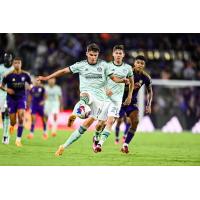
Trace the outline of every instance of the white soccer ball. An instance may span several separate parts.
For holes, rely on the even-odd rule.
[[[76,109],[76,114],[79,118],[84,119],[88,118],[91,112],[91,110],[89,106],[87,105],[79,105]]]

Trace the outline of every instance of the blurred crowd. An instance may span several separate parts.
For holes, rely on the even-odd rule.
[[[125,61],[132,65],[135,57],[139,54],[145,55],[148,60],[146,69],[150,74],[152,78],[190,80],[200,80],[200,34],[124,34],[112,33],[114,34],[104,33],[99,34],[97,33],[89,34],[85,33],[77,34],[50,34],[45,33],[41,34],[0,34],[0,55],[3,55],[4,50],[14,52],[14,54],[23,57],[24,61],[24,69],[28,71],[34,76],[48,74],[64,66],[68,66],[85,58],[85,51],[88,44],[95,41],[101,47],[101,58],[108,61],[112,60],[112,47],[117,44],[124,44],[126,49],[126,57]],[[69,75],[58,79],[58,83],[62,85],[64,96],[65,108],[72,108],[79,97],[78,82],[78,75]],[[194,91],[189,94],[193,95]],[[188,101],[188,96],[185,100]]]

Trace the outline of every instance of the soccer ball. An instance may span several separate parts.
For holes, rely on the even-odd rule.
[[[91,110],[89,106],[87,105],[79,105],[76,109],[76,114],[79,118],[84,119],[88,118],[91,112]]]

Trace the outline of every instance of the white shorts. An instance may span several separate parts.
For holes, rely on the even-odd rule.
[[[104,106],[104,101],[99,101],[101,100],[96,99],[96,97],[89,92],[85,91],[84,91],[79,94],[81,95],[83,93],[87,93],[89,96],[89,101],[88,106],[89,106],[91,110],[90,117],[94,117],[93,118],[97,119],[99,114],[102,112],[103,104]],[[75,109],[73,110],[73,114],[75,114]],[[76,107],[75,105],[74,109],[75,107]]]
[[[44,111],[45,115],[49,116],[53,114],[58,114],[60,111],[60,104],[56,102],[55,103],[45,102]]]
[[[122,102],[115,102],[111,101],[109,102],[105,102],[104,106],[100,115],[98,116],[98,120],[106,121],[108,117],[112,117],[119,118],[119,113],[121,108]]]
[[[6,97],[0,97],[0,112],[5,112],[6,108],[7,108],[7,104]]]

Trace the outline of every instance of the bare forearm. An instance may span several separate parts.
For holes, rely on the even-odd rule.
[[[64,75],[70,72],[71,71],[67,68],[66,68],[59,70],[53,73],[46,77],[47,80],[50,80],[48,79],[59,77]]]
[[[153,97],[153,93],[152,88],[151,88],[147,90],[147,106],[151,106]]]
[[[133,91],[134,89],[134,81],[132,77],[130,79],[129,77],[130,85],[129,83],[129,88],[128,97],[132,98]]]
[[[114,81],[116,83],[125,83],[124,77],[123,79],[113,75],[109,77],[113,80],[111,81]]]

